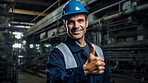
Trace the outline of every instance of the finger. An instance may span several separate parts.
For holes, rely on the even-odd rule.
[[[97,59],[97,61],[103,61],[105,60],[101,57],[96,57]]]
[[[105,66],[105,62],[101,61],[97,61],[96,65],[99,66]]]
[[[98,69],[100,70],[104,70],[106,68],[103,66],[99,66]]]
[[[104,70],[94,70],[93,72],[92,70],[92,75],[94,75],[103,74],[104,72]]]
[[[104,70],[100,70],[99,73],[99,74],[103,74],[104,72]]]
[[[95,51],[95,47],[96,46],[92,45],[92,49],[89,55],[89,59],[91,60],[94,59]]]
[[[95,55],[95,47],[92,43],[92,47],[91,54],[94,55]]]

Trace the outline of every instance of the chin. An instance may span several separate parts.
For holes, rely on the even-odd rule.
[[[79,40],[83,38],[83,36],[79,36],[75,37],[77,36],[72,36],[72,39],[77,40]]]
[[[79,40],[83,38],[85,36],[82,34],[77,35],[71,34],[68,33],[68,34],[71,38],[75,40]]]

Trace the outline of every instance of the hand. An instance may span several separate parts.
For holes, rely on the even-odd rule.
[[[95,54],[95,47],[93,44],[92,47],[91,53],[90,53],[88,58],[86,62],[83,66],[84,71],[85,75],[94,75],[103,74],[104,72],[105,66],[104,68],[105,64],[104,59],[102,57],[98,57],[94,56]]]

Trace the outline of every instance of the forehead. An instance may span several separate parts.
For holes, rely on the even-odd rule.
[[[67,20],[72,20],[81,19],[85,19],[85,16],[82,14],[75,14],[68,16]]]

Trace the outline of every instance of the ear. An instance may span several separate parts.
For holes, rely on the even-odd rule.
[[[67,31],[66,25],[67,24],[63,23],[64,26],[66,31]]]
[[[88,20],[87,18],[86,25],[86,29],[88,26]]]
[[[63,23],[64,27],[66,27],[66,25],[67,24]]]

